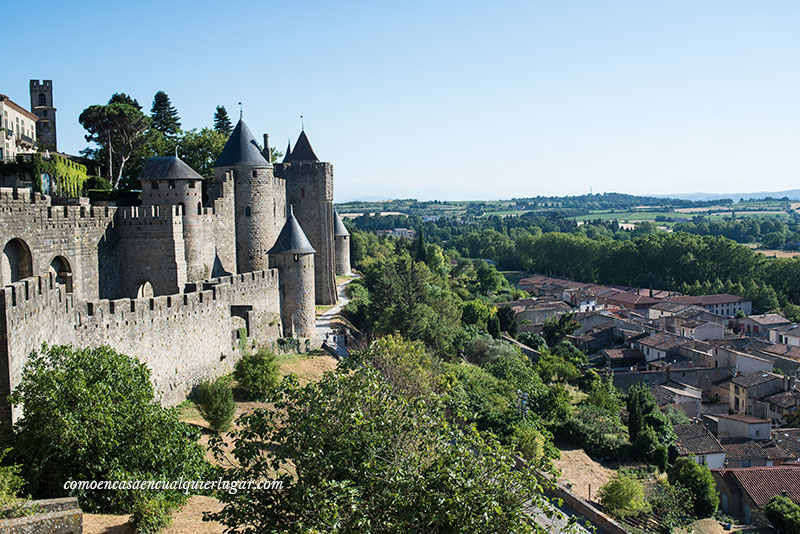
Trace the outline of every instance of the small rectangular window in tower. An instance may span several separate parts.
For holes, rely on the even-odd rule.
[[[189,188],[195,188],[195,183],[194,181],[190,181],[189,184]]]
[[[251,214],[251,207],[249,206],[247,206],[245,211],[245,215],[249,217]]]
[[[151,189],[155,190],[158,189],[158,181],[155,181],[155,180],[151,182]]]
[[[176,187],[176,183],[174,181],[170,181],[172,182],[169,182],[169,189],[175,189]]]
[[[294,254],[293,256],[293,260],[296,262],[300,261],[299,260],[299,256],[298,254]]]
[[[252,172],[252,177],[255,178],[257,177],[257,172],[258,171],[254,170]]]
[[[301,198],[305,198],[305,189],[303,188],[301,188]]]

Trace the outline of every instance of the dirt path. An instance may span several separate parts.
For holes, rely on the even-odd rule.
[[[215,498],[202,496],[194,496],[189,498],[187,504],[180,510],[173,513],[173,521],[170,527],[164,530],[162,534],[221,534],[225,531],[223,525],[215,522],[206,522],[202,520],[203,512],[215,512],[221,509],[221,504]],[[83,514],[83,534],[134,534],[128,523],[128,515]]]

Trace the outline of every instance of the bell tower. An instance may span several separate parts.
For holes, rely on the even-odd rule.
[[[45,148],[53,151],[57,151],[56,119],[56,109],[53,105],[53,97],[52,80],[30,80],[31,111],[37,116],[36,129],[37,140],[39,147]]]

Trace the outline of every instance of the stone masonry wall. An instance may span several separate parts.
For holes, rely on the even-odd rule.
[[[298,162],[276,165],[275,169],[276,175],[285,177],[287,186],[287,204],[293,205],[294,213],[303,230],[316,252],[314,260],[315,270],[314,274],[316,303],[322,305],[335,304],[338,299],[335,282],[335,255],[333,237],[333,165],[325,162]]]
[[[25,189],[15,190],[8,188],[0,188],[0,252],[11,240],[20,240],[29,251],[31,262],[30,269],[22,277],[47,272],[55,257],[60,257],[66,261],[72,274],[72,283],[76,298],[83,300],[96,297],[103,291],[107,292],[115,290],[113,281],[101,280],[98,265],[110,265],[113,272],[116,260],[107,242],[113,229],[113,224],[116,208],[91,206],[52,206],[49,197]],[[3,265],[0,285],[11,283],[8,277],[9,265]],[[1,263],[7,263],[3,256]]]
[[[198,381],[227,374],[240,356],[237,340],[239,303],[247,303],[245,314],[252,327],[252,336],[257,342],[266,344],[280,337],[278,315],[278,274],[273,270],[225,277],[187,286],[187,292],[150,298],[91,301],[73,305],[72,298],[50,273],[11,284],[0,291],[0,395],[4,398],[19,382],[24,365],[31,351],[39,349],[43,342],[91,347],[106,345],[146,363],[151,370],[154,387],[162,403],[168,406],[182,401]],[[16,419],[21,415],[17,408],[12,415],[9,406],[1,406],[3,420]]]

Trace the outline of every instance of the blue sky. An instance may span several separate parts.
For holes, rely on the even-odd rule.
[[[730,192],[777,190],[800,187],[800,3],[793,1],[638,1],[416,2],[202,1],[42,2],[7,2],[3,10],[4,41],[13,53],[6,54],[0,72],[0,91],[27,107],[29,78],[53,79],[60,150],[75,153],[86,145],[77,117],[87,105],[106,102],[114,91],[128,92],[149,110],[154,92],[165,89],[178,109],[185,129],[211,125],[215,105],[223,104],[234,117],[242,100],[246,121],[257,136],[266,131],[281,149],[299,134],[301,113],[305,116],[306,131],[320,159],[334,162],[337,201],[363,197],[470,199],[612,191],[647,194],[699,191]]]

